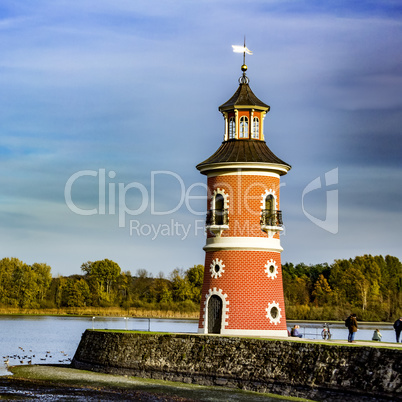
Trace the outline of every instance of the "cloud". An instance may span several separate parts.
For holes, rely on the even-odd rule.
[[[294,167],[283,179],[287,184],[283,191],[283,212],[289,219],[283,242],[294,263],[350,253],[350,238],[357,237],[356,250],[363,250],[365,242],[372,245],[367,225],[377,206],[376,187],[381,194],[382,221],[399,215],[399,162],[401,116],[400,112],[401,72],[401,8],[398,1],[384,1],[319,3],[314,1],[250,1],[245,8],[244,2],[170,2],[122,1],[86,0],[79,3],[64,1],[13,2],[5,0],[0,7],[0,170],[0,214],[4,223],[0,236],[4,249],[29,262],[34,258],[51,261],[54,272],[76,273],[78,265],[89,259],[116,258],[123,269],[131,269],[134,254],[136,267],[157,271],[203,262],[203,234],[190,237],[185,243],[174,236],[151,242],[146,235],[134,240],[118,224],[117,215],[84,217],[73,214],[65,204],[64,189],[67,181],[74,173],[84,170],[115,172],[115,179],[107,178],[105,185],[138,182],[151,192],[151,171],[166,170],[181,176],[187,189],[194,183],[206,183],[194,166],[215,152],[222,140],[223,120],[217,108],[236,92],[242,57],[231,52],[231,44],[241,44],[246,33],[247,46],[255,53],[247,58],[251,89],[272,108],[264,123],[268,146]],[[339,166],[339,189],[343,228],[336,240],[308,222],[301,211],[300,202],[302,190],[310,181]],[[96,208],[99,200],[97,176],[76,181],[73,190],[74,201],[82,208]],[[159,182],[155,202],[158,210],[169,210],[176,204],[178,191],[172,179]],[[194,216],[184,206],[171,216],[182,223],[193,223]],[[309,212],[323,216],[322,194],[310,199]],[[387,240],[400,237],[400,228],[393,224],[381,232]],[[139,192],[129,191],[126,200],[133,209],[141,201]],[[158,219],[147,211],[139,218],[142,224],[158,224]],[[156,244],[164,258],[151,256]]]

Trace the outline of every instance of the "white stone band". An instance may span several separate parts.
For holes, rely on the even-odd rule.
[[[206,239],[206,244],[203,249],[207,252],[209,251],[226,250],[242,250],[265,251],[282,252],[283,250],[280,244],[280,239],[264,237],[211,237]]]
[[[208,173],[207,177],[226,176],[234,176],[232,175],[240,176],[238,175],[244,176],[248,175],[255,176],[262,176],[267,177],[280,178],[280,175],[276,173],[258,170],[245,170],[237,169],[236,171],[220,172],[214,172]]]
[[[270,337],[270,336],[277,337],[288,337],[288,330],[252,330],[232,329],[228,329],[222,328],[220,334],[221,335],[249,336],[253,336]],[[198,331],[199,334],[207,334],[206,328],[199,328]],[[209,335],[214,335],[213,333]]]

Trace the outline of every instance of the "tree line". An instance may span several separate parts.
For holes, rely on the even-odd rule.
[[[59,309],[73,307],[119,307],[126,309],[133,307],[154,310],[164,310],[184,312],[195,312],[199,310],[204,269],[203,265],[196,265],[186,270],[182,269],[174,269],[166,278],[162,271],[155,278],[144,269],[139,269],[134,275],[129,271],[122,271],[119,265],[113,261],[106,259],[92,262],[88,261],[81,265],[82,275],[60,276],[52,278],[50,266],[43,264],[28,265],[16,258],[3,258],[0,262],[0,306],[4,308],[8,307],[30,309]]]
[[[365,255],[349,259],[336,260],[333,264],[329,265],[325,263],[308,266],[302,263],[295,265],[291,263],[283,264],[284,291],[286,304],[286,313],[289,318],[315,320],[343,320],[351,313],[356,313],[359,319],[365,321],[390,321],[402,315],[402,265],[398,258],[391,256],[377,256]]]
[[[88,261],[81,265],[82,274],[52,277],[50,265],[42,263],[26,264],[16,258],[3,258],[0,262],[0,306],[4,308],[8,307],[30,309],[60,309],[72,307],[119,307],[123,309],[136,308],[165,311],[198,312],[201,299],[201,289],[203,281],[204,267],[200,264],[187,269],[174,269],[167,277],[161,272],[155,277],[144,269],[138,269],[134,275],[129,271],[122,271],[118,264],[107,259],[92,262]],[[342,320],[352,312],[356,313],[361,321],[390,321],[402,315],[402,264],[397,257],[364,255],[351,259],[336,260],[331,266],[326,263],[311,265],[286,263],[282,265],[284,292],[287,318],[301,320]]]

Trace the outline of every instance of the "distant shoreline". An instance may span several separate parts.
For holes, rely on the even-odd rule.
[[[182,319],[199,320],[199,312],[185,312],[158,310],[149,310],[141,308],[137,308],[123,309],[114,307],[108,308],[97,307],[95,308],[71,308],[49,309],[33,309],[11,308],[0,308],[0,316],[33,316],[86,317],[123,317],[161,319]],[[344,321],[319,319],[313,320],[307,320],[287,319],[287,324],[302,323],[309,323],[314,322],[318,323],[339,324]],[[385,326],[392,325],[393,322],[377,321],[359,321],[360,325],[368,324],[372,325]]]
[[[97,307],[89,308],[78,308],[42,309],[5,308],[0,308],[0,315],[19,316],[23,315],[26,316],[55,316],[100,317],[129,317],[140,318],[191,319],[199,319],[199,312],[188,312],[157,310],[148,310],[141,308],[135,308],[123,309],[114,307],[108,308]]]

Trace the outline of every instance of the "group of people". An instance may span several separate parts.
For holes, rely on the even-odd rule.
[[[354,338],[355,334],[358,330],[358,327],[356,314],[352,314],[346,319],[345,324],[349,331],[348,338],[348,342],[355,343]],[[393,326],[395,330],[396,336],[396,340],[397,344],[400,340],[400,336],[402,331],[402,316],[396,320]],[[382,335],[379,330],[380,329],[375,329],[372,338],[373,341],[381,341]]]
[[[355,343],[355,335],[358,330],[357,316],[353,313],[346,319],[345,324],[348,329],[348,342]],[[393,325],[396,335],[396,343],[400,342],[401,335],[402,329],[402,317],[398,318]],[[294,325],[291,329],[289,336],[302,338],[302,333],[301,335],[299,331],[300,325]],[[375,329],[372,338],[373,341],[381,341],[382,335],[379,329]]]

